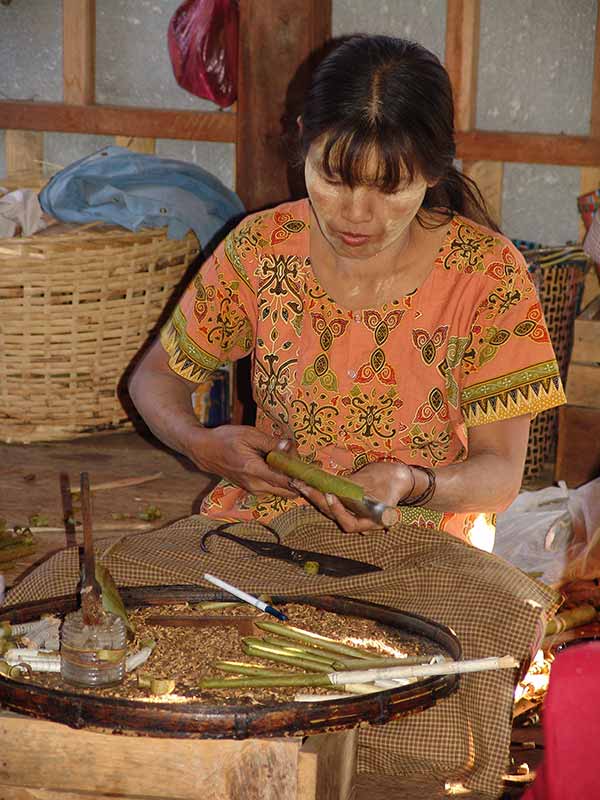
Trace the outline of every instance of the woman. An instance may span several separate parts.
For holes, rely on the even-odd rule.
[[[358,36],[339,46],[318,68],[298,127],[309,198],[248,216],[225,240],[188,288],[162,334],[139,365],[130,383],[131,397],[155,434],[206,471],[224,478],[202,503],[203,515],[114,543],[100,555],[118,585],[176,583],[198,585],[207,568],[248,591],[277,595],[338,594],[410,611],[448,626],[459,636],[464,659],[509,654],[522,663],[556,603],[554,594],[512,566],[467,544],[475,515],[505,508],[519,490],[531,415],[564,401],[556,362],[535,294],[520,254],[493,226],[466,180],[454,169],[453,110],[448,76],[436,58],[418,45],[392,38]],[[455,695],[421,713],[359,731],[358,767],[361,772],[464,778],[473,789],[498,796],[508,753],[514,693],[514,669],[464,675]],[[217,519],[271,521],[286,545],[369,561],[381,570],[349,579],[310,576],[295,567],[251,554],[238,545],[201,552],[200,537]],[[333,497],[326,497],[268,468],[264,455],[278,446],[295,448],[300,456],[336,473],[348,473],[372,495],[400,507],[404,524],[363,537],[375,524],[348,511]],[[189,395],[219,364],[253,355],[253,390],[257,405],[256,425],[202,429],[193,413]],[[79,566],[75,547],[46,561],[11,590],[9,604],[74,592]],[[256,539],[257,525],[245,525],[241,533]]]
[[[222,519],[267,521],[295,504],[310,502],[347,532],[372,530],[376,523],[350,513],[338,500],[271,470],[263,458],[274,447],[295,447],[301,458],[322,464],[329,471],[348,474],[371,495],[402,509],[402,522],[439,528],[467,541],[477,514],[485,513],[489,521],[511,503],[520,488],[531,416],[565,401],[558,368],[539,305],[522,257],[489,218],[474,186],[454,168],[453,107],[449,77],[436,57],[417,44],[382,36],[355,36],[338,46],[318,67],[298,124],[308,197],[246,218],[206,263],[130,381],[131,397],[149,426],[162,441],[189,457],[199,468],[224,478],[203,502],[202,513]],[[255,427],[230,425],[210,430],[201,428],[193,413],[189,395],[218,365],[250,354],[253,358],[253,390],[258,409]]]

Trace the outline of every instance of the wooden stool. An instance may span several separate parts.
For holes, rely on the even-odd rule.
[[[354,781],[357,729],[309,736],[304,741],[301,737],[233,740],[151,737],[94,732],[8,712],[0,712],[0,800],[203,800],[351,800]]]

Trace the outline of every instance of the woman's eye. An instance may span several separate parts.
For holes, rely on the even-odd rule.
[[[338,186],[342,184],[342,182],[340,178],[336,176],[324,176],[324,181],[330,185]]]
[[[385,194],[394,195],[399,195],[407,193],[409,187],[405,185],[401,185],[396,187],[392,189],[386,190],[384,192]]]

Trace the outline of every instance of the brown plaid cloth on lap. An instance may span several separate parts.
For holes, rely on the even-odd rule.
[[[347,578],[309,576],[295,566],[255,555],[235,543],[219,539],[211,541],[211,554],[204,554],[198,545],[201,534],[216,524],[214,520],[196,515],[156,531],[127,536],[115,544],[98,543],[99,556],[120,586],[160,584],[202,584],[203,572],[215,573],[249,592],[294,595],[337,594],[374,602],[422,615],[451,627],[460,638],[465,658],[511,655],[523,662],[530,657],[532,644],[539,640],[545,618],[555,610],[558,599],[554,592],[495,556],[480,551],[441,531],[405,526],[366,535],[341,533],[333,523],[310,508],[294,508],[271,523],[286,545],[367,561],[382,567],[383,571]],[[461,780],[466,787],[492,798],[501,794],[502,776],[508,761],[515,676],[514,671],[506,670],[463,675],[458,692],[419,714],[360,730],[358,770],[400,776],[422,775],[439,780]],[[78,578],[78,550],[71,548],[52,557],[27,576],[7,596],[5,605],[74,593]],[[241,523],[235,527],[236,534],[260,539],[261,525]]]

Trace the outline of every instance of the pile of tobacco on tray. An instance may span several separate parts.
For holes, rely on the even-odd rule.
[[[63,617],[49,615],[27,624],[0,623],[0,674],[14,680],[33,680],[48,687],[65,689],[74,686],[84,692],[98,692],[134,700],[167,699],[172,702],[207,701],[256,703],[314,699],[335,690],[345,696],[396,689],[447,666],[447,654],[431,651],[432,643],[361,617],[341,615],[304,604],[288,604],[285,614],[269,605],[269,599],[255,598],[213,576],[204,575],[209,582],[224,586],[237,599],[232,602],[160,606],[160,615],[152,607],[127,611],[108,569],[96,561],[93,545],[89,475],[80,474],[80,493],[84,540],[79,596],[81,608]],[[308,695],[297,695],[298,690],[309,691]]]
[[[316,699],[333,696],[360,694],[401,686],[418,679],[414,677],[376,679],[367,683],[351,682],[334,687],[328,677],[331,673],[436,663],[446,658],[431,642],[364,618],[333,613],[309,605],[292,603],[284,606],[290,622],[278,623],[252,607],[234,602],[178,604],[145,608],[129,611],[128,622],[131,632],[124,652],[117,647],[94,651],[95,660],[105,658],[111,667],[120,653],[124,665],[122,680],[111,686],[85,685],[84,680],[65,680],[65,652],[61,652],[61,617],[49,615],[35,622],[19,625],[0,623],[0,673],[17,680],[32,680],[46,687],[68,689],[74,684],[82,691],[136,700],[155,700],[175,702],[204,701],[258,703]],[[86,640],[84,624],[77,629],[81,638],[75,641],[81,653],[89,653],[91,640]],[[82,661],[83,668],[93,666]]]

